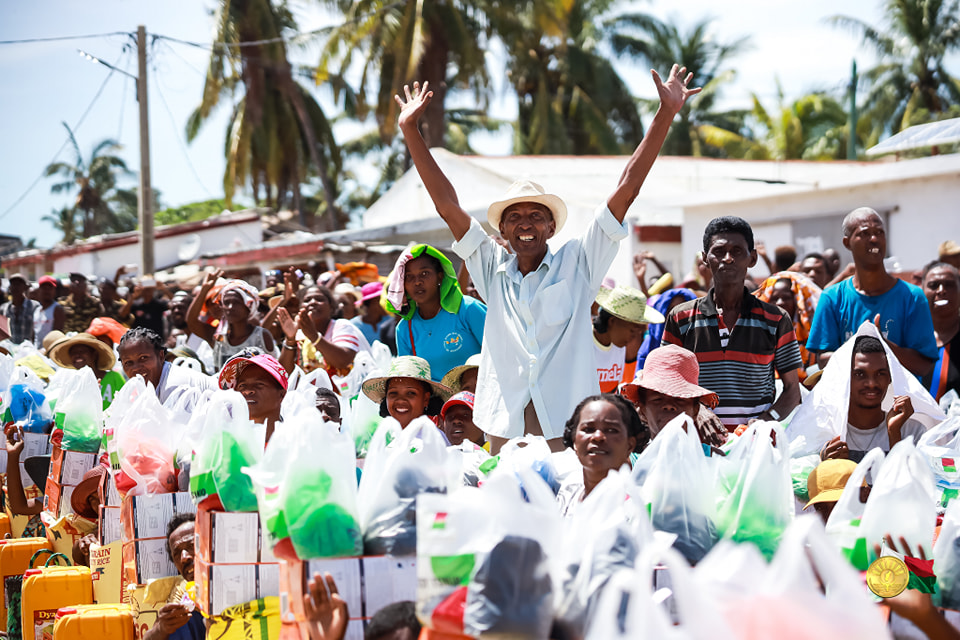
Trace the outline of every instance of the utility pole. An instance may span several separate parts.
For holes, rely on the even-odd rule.
[[[852,74],[850,88],[850,97],[848,128],[848,137],[847,160],[857,160],[856,137],[857,116],[856,95],[858,79],[856,62],[854,58],[852,65]]]
[[[139,25],[137,31],[138,66],[137,89],[137,98],[139,110],[140,163],[138,197],[138,219],[139,225],[141,274],[153,274],[155,269],[154,248],[154,233],[150,171],[149,144],[149,128],[147,94],[147,73],[146,56],[147,42],[145,26]]]

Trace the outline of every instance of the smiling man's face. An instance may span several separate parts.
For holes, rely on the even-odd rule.
[[[499,229],[501,236],[509,242],[511,248],[518,257],[542,257],[546,253],[547,241],[555,234],[556,224],[549,208],[542,204],[534,202],[521,202],[512,204],[505,209],[502,214]]]

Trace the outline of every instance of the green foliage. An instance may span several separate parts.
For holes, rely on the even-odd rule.
[[[170,225],[190,222],[201,221],[230,209],[227,205],[225,199],[212,199],[209,200],[191,203],[177,207],[170,207],[157,212],[154,217],[155,225]]]
[[[895,133],[911,125],[935,120],[954,106],[960,105],[960,80],[946,69],[945,62],[948,55],[960,49],[960,0],[886,0],[884,4],[885,26],[875,27],[857,18],[841,15],[830,17],[831,23],[850,30],[862,38],[864,44],[872,48],[879,57],[879,64],[861,75],[867,91],[862,100],[861,112],[871,125],[870,142],[874,144],[884,132]]]
[[[54,162],[46,167],[45,176],[61,178],[50,187],[54,194],[76,192],[72,206],[42,217],[65,235],[63,241],[69,244],[78,239],[102,234],[128,231],[136,228],[136,192],[118,187],[118,178],[132,176],[124,161],[113,153],[120,149],[120,144],[107,138],[96,144],[88,157],[84,159],[72,130],[64,123],[74,157],[69,162]],[[129,205],[132,200],[134,215],[129,217]]]

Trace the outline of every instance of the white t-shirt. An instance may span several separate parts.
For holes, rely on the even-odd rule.
[[[850,455],[850,459],[859,462],[867,452],[876,447],[887,453],[891,449],[885,419],[877,426],[867,430],[856,428],[848,423],[846,441]],[[910,418],[904,424],[901,430],[902,439],[912,438],[915,444],[927,429],[923,423]]]
[[[601,391],[605,393],[612,393],[616,391],[624,375],[625,359],[625,347],[618,347],[613,344],[605,346],[598,342],[594,333],[593,338],[597,375]]]

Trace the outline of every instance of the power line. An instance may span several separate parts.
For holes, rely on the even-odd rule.
[[[192,162],[186,147],[182,136],[181,136],[172,112],[164,96],[160,86],[159,74],[156,73],[156,67],[154,64],[154,77],[156,78],[154,85],[170,120],[171,125],[174,129],[178,144],[196,181],[211,198],[215,197],[213,193],[209,190],[200,177],[195,167]]]
[[[95,34],[71,36],[61,36],[12,40],[4,40],[0,41],[0,45],[23,44],[49,42],[72,40],[90,39],[107,37],[121,35],[128,36],[132,36],[134,33],[118,31],[114,32]]]
[[[60,148],[46,165],[40,174],[12,204],[0,214],[0,221],[18,206],[32,190],[46,175],[46,166],[52,165],[69,143],[69,136],[67,136]],[[113,75],[115,70],[111,69],[97,91],[90,103],[71,130],[76,133],[86,117],[90,112],[102,93],[107,84]],[[114,67],[119,63],[126,51],[114,62]]]

